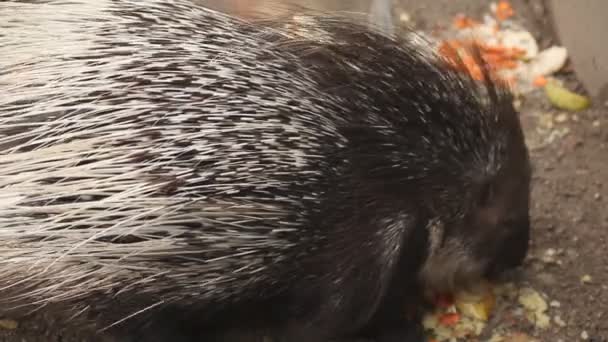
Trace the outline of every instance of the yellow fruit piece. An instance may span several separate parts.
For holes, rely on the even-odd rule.
[[[487,321],[496,303],[496,298],[493,290],[491,284],[485,283],[480,286],[478,290],[473,293],[462,293],[457,295],[455,299],[455,304],[459,312],[464,315],[473,319],[484,321]]]
[[[0,328],[3,329],[9,330],[13,330],[18,328],[18,322],[14,320],[10,319],[0,319]]]
[[[544,88],[547,96],[551,103],[556,107],[561,109],[573,111],[577,111],[585,109],[589,107],[591,103],[588,98],[572,92],[559,85],[556,81],[552,80],[547,83]]]
[[[518,300],[521,305],[529,311],[534,312],[544,312],[549,308],[545,300],[538,292],[531,288],[524,288],[520,290],[519,300]]]
[[[464,315],[478,320],[487,321],[494,307],[495,303],[495,299],[492,293],[488,293],[479,300],[470,302],[468,301],[461,301],[457,300],[456,305],[460,313]]]
[[[535,324],[538,328],[545,329],[550,326],[550,321],[549,316],[546,315],[545,312],[549,308],[545,300],[538,292],[533,289],[529,288],[524,288],[520,290],[520,295],[518,300],[521,305],[526,309],[526,316],[531,323]]]

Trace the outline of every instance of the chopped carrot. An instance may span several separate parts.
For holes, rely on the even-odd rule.
[[[537,87],[543,87],[547,84],[547,80],[544,76],[540,75],[541,76],[537,76],[533,81],[533,85]]]
[[[499,21],[503,21],[513,16],[514,15],[514,11],[511,5],[508,1],[504,0],[502,0],[498,2],[496,9],[496,16]]]
[[[442,325],[448,326],[452,326],[456,324],[460,319],[460,315],[456,313],[449,313],[441,316],[439,320]]]
[[[451,61],[458,59],[457,47],[457,43],[453,43],[450,41],[443,41],[440,46],[438,50],[439,53],[446,58]]]
[[[517,62],[516,62],[512,60],[503,60],[498,63],[497,64],[496,66],[501,68],[502,69],[513,69],[517,68]]]
[[[440,47],[439,52],[451,63],[453,67],[460,71],[467,72],[476,80],[483,80],[483,74],[481,70],[477,64],[476,60],[464,50],[460,48],[461,44],[460,42],[444,41]]]
[[[462,57],[462,60],[468,70],[467,70],[473,78],[474,79],[479,81],[483,79],[483,73],[477,62],[473,57],[473,56],[467,54]]]
[[[518,67],[520,57],[524,55],[525,51],[521,49],[481,43],[474,40],[444,40],[439,48],[439,53],[445,57],[457,70],[467,72],[476,80],[483,80],[483,73],[477,61],[469,52],[466,48],[468,46],[475,46],[479,47],[482,59],[488,66],[493,77],[497,70],[505,70],[514,69]]]
[[[453,24],[455,28],[461,29],[470,28],[479,25],[479,22],[478,22],[473,19],[466,16],[462,14],[455,16]]]
[[[519,58],[525,55],[525,50],[517,48],[512,48],[501,46],[492,45],[484,44],[479,44],[479,45],[484,52],[485,53],[504,54],[514,58]]]
[[[499,44],[490,44],[468,39],[459,40],[455,39],[443,41],[439,47],[438,51],[456,71],[468,73],[474,80],[481,81],[485,78],[482,66],[478,65],[480,61],[472,55],[468,47],[475,46],[477,47],[483,61],[486,65],[492,79],[504,82],[511,86],[515,86],[516,80],[514,76],[507,77],[499,76],[500,71],[516,69],[519,65],[521,59],[526,55],[526,51],[520,48],[504,46]],[[498,0],[495,13],[498,22],[505,20],[513,16],[515,12],[511,4],[508,0]],[[454,17],[453,25],[459,29],[469,28],[481,24],[475,20],[462,14],[460,14]],[[493,31],[496,33],[500,30],[500,25],[496,23]]]

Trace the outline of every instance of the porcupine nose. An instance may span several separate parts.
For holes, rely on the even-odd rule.
[[[530,220],[528,216],[514,220],[507,221],[505,228],[511,230],[512,232],[499,247],[493,261],[488,270],[488,277],[491,279],[495,279],[500,277],[506,273],[513,271],[522,265],[529,250],[530,232]]]

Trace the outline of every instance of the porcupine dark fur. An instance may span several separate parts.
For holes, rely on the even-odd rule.
[[[59,310],[68,323],[85,322],[133,341],[219,340],[223,330],[269,329],[288,341],[323,341],[330,338],[368,337],[378,341],[400,341],[417,327],[401,317],[406,305],[418,302],[425,291],[452,290],[519,265],[527,252],[530,167],[523,134],[509,94],[487,78],[482,88],[413,40],[385,36],[343,19],[328,16],[301,23],[304,31],[288,30],[274,23],[248,23],[208,10],[188,1],[83,0],[65,1],[0,1],[0,307],[9,314],[25,309]]]

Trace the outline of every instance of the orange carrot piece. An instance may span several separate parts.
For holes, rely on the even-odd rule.
[[[456,313],[449,313],[441,316],[439,320],[442,325],[448,326],[452,326],[459,322],[460,318],[460,315]]]
[[[544,76],[540,75],[541,76],[537,76],[533,81],[533,85],[537,87],[543,87],[547,84],[547,80]]]
[[[519,57],[525,55],[525,50],[519,48],[511,47],[507,47],[495,45],[481,44],[480,45],[481,49],[485,52],[492,53],[498,53],[507,54],[515,57]]]
[[[499,61],[498,65],[500,68],[507,69],[513,69],[517,68],[517,62],[512,60],[504,60],[500,62]]]
[[[478,22],[473,19],[466,16],[462,14],[455,16],[453,23],[454,27],[461,29],[470,28],[479,25],[479,22]]]
[[[496,9],[496,16],[499,21],[503,21],[513,16],[514,15],[514,11],[511,5],[508,1],[504,0],[502,0],[498,2]]]

